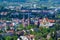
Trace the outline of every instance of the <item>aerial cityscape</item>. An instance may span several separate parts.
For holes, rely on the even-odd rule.
[[[0,40],[60,40],[60,0],[0,0]]]

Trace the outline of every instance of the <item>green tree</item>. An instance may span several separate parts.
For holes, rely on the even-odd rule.
[[[5,40],[11,40],[12,37],[11,36],[7,36],[6,35]]]

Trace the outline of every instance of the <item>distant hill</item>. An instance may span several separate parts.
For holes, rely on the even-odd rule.
[[[0,0],[0,5],[2,1],[3,3],[5,1],[9,3],[9,2],[13,2],[11,3],[16,2],[22,3],[20,2],[25,3],[36,3],[41,5],[44,4],[42,5],[54,6],[60,6],[60,0]]]
[[[22,2],[43,2],[41,1],[47,2],[52,1],[53,2],[57,1],[60,2],[60,0],[0,0],[0,1],[4,1],[13,2],[19,2],[17,1]]]
[[[0,2],[6,1],[9,2],[44,2],[44,3],[48,2],[59,3],[60,1],[60,0],[0,0]]]
[[[26,0],[0,0],[1,2],[5,1],[10,2],[26,2]]]

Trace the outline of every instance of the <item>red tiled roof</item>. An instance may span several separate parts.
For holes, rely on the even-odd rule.
[[[6,31],[9,32],[14,33],[14,30],[8,30],[10,31]]]
[[[56,21],[54,20],[49,20],[49,22],[54,23]]]

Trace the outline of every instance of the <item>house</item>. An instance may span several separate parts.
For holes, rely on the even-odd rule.
[[[39,20],[40,22],[40,26],[48,28],[51,26],[53,26],[55,23],[54,24],[55,20],[52,20],[47,18],[44,18]]]
[[[10,28],[10,29],[14,29],[14,25],[15,26],[12,22],[13,21],[7,21],[6,24],[6,26]]]
[[[17,40],[22,40],[19,38],[17,38]]]
[[[25,36],[21,36],[19,37],[23,40],[27,40],[29,39]]]
[[[14,33],[14,30],[8,30],[5,32],[10,33]]]

